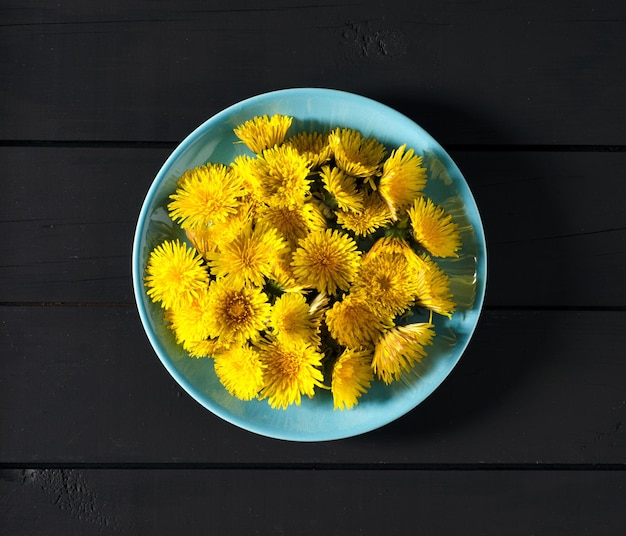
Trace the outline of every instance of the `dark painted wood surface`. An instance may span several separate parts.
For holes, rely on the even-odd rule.
[[[401,1],[377,2],[198,1],[22,2],[0,0],[0,237],[0,534],[102,533],[139,534],[201,533],[316,534],[621,534],[626,523],[626,184],[626,4],[620,1],[544,2]],[[456,370],[429,399],[401,419],[371,433],[341,441],[301,444],[264,438],[236,428],[209,413],[182,391],[156,358],[141,327],[133,301],[130,274],[132,236],[142,200],[156,172],[179,141],[209,116],[245,97],[274,89],[301,86],[333,87],[369,96],[397,108],[430,131],[449,151],[466,176],[482,214],[489,248],[489,277],[485,310],[475,335]]]
[[[299,469],[221,470],[210,469],[154,470],[35,469],[5,471],[0,485],[12,527],[27,526],[33,531],[13,534],[50,534],[50,526],[70,534],[320,534],[466,534],[526,536],[530,534],[591,534],[599,536],[614,536],[623,523],[623,474],[609,471],[510,471],[461,470],[441,471],[417,470],[303,470]]]
[[[16,464],[65,464],[190,463],[211,465],[338,464],[497,464],[616,464],[623,463],[626,446],[623,418],[626,407],[623,384],[626,312],[486,310],[473,341],[455,371],[427,401],[399,420],[375,432],[347,440],[323,443],[301,444],[258,437],[229,424],[207,412],[174,382],[153,354],[133,308],[113,306],[3,307],[2,336],[12,350],[12,359],[1,362],[5,398],[11,401],[0,413],[8,438],[2,445],[2,460]]]

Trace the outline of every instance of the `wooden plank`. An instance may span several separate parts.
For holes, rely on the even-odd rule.
[[[626,520],[623,506],[626,499],[626,473],[599,471],[377,471],[230,470],[27,470],[4,470],[0,486],[3,502],[3,527],[6,534],[90,533],[145,534],[205,533],[209,526],[211,534],[243,534],[247,533],[316,535],[322,532],[353,534],[413,534],[417,531],[431,535],[470,534],[515,536],[532,534],[571,535],[592,534],[596,536],[620,534]]]
[[[451,152],[471,186],[483,218],[487,238],[489,266],[487,304],[501,306],[625,306],[626,290],[621,277],[626,265],[626,214],[620,205],[626,196],[626,182],[615,180],[626,166],[626,152],[576,152],[458,151]],[[0,230],[5,246],[0,262],[0,302],[133,302],[130,268],[133,232],[143,199],[156,173],[169,154],[170,148],[17,147],[0,149],[0,163],[11,172],[3,178],[5,193],[0,199]]]
[[[11,174],[3,178],[5,193],[0,201],[2,212],[0,227],[6,249],[0,262],[0,299],[11,301],[94,301],[133,302],[130,269],[133,234],[143,199],[154,177],[171,150],[167,149],[89,148],[18,148],[0,148],[0,162],[12,169]]]
[[[213,415],[188,396],[164,369],[149,345],[133,307],[0,307],[0,338],[3,358],[0,363],[0,461],[28,466],[33,463],[199,463],[211,465],[254,464],[468,464],[493,463],[620,464],[626,459],[626,404],[623,385],[626,312],[508,311],[485,311],[473,340],[456,369],[432,396],[408,414],[378,431],[341,441],[307,444],[273,440],[241,430]]]
[[[626,302],[626,289],[621,276],[626,268],[626,216],[620,201],[626,197],[626,185],[614,178],[622,175],[620,168],[625,162],[626,153],[516,152],[476,152],[454,151],[453,156],[463,171],[474,193],[484,223],[488,253],[488,305],[595,306],[623,306]]]
[[[0,110],[0,140],[179,140],[214,113],[248,96],[284,87],[305,86],[333,87],[359,93],[392,105],[422,124],[444,143],[492,143],[624,145],[626,74],[623,62],[625,4],[614,0],[584,0],[575,4],[535,1],[502,5],[496,1],[476,3],[468,0],[452,4],[431,0],[412,5],[400,0],[385,2],[291,4],[276,0],[259,5],[249,0],[224,3],[191,0],[171,6],[148,3],[116,3],[96,8],[78,0],[54,4],[40,0],[27,5],[15,0],[3,2],[0,41],[4,60],[0,73],[3,106]]]

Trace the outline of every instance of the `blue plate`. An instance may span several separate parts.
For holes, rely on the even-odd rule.
[[[135,297],[142,323],[154,350],[169,373],[197,401],[218,416],[239,427],[265,436],[296,441],[319,441],[346,438],[379,428],[412,410],[438,387],[456,365],[467,346],[477,324],[484,297],[486,278],[486,251],[484,233],[477,207],[469,188],[457,166],[437,142],[419,126],[402,114],[376,101],[342,91],[312,88],[296,88],[261,94],[231,106],[205,122],[189,135],[174,151],[158,173],[147,194],[139,216],[134,239],[132,271]],[[167,215],[168,196],[174,192],[176,180],[187,170],[208,162],[228,164],[247,150],[232,133],[234,128],[254,116],[281,114],[295,117],[289,135],[301,130],[327,131],[338,126],[359,130],[365,137],[374,137],[391,149],[405,144],[423,156],[428,172],[427,195],[451,213],[461,229],[463,245],[458,258],[444,260],[439,264],[451,276],[451,289],[458,307],[451,320],[435,314],[435,343],[428,348],[428,356],[400,381],[387,386],[377,381],[352,410],[334,410],[331,394],[320,389],[312,400],[305,397],[300,406],[290,406],[287,410],[271,409],[266,400],[241,401],[228,393],[216,377],[212,359],[191,359],[175,342],[173,335],[164,322],[162,309],[147,298],[143,282],[147,260],[151,250],[166,238],[185,237]]]

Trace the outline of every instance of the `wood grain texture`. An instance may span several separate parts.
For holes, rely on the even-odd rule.
[[[516,3],[430,0],[414,3],[396,0],[385,2],[303,3],[274,0],[260,5],[249,0],[228,2],[192,0],[170,4],[113,1],[97,8],[75,0],[61,3],[3,1],[0,36],[4,62],[0,77],[4,105],[0,110],[0,140],[179,140],[203,120],[243,98],[274,89],[304,86],[331,87],[363,94],[394,106],[427,128],[443,143],[489,143],[625,145],[626,85],[623,56],[626,43],[624,2],[588,0],[574,4],[538,1]]]
[[[451,153],[463,171],[482,214],[488,246],[488,306],[521,306],[618,307],[626,305],[626,288],[622,283],[621,267],[626,266],[626,213],[622,210],[626,181],[616,180],[626,167],[626,152],[456,151]],[[132,303],[131,255],[134,230],[143,199],[157,171],[170,153],[170,148],[16,147],[0,149],[0,163],[11,172],[4,178],[5,194],[0,200],[0,232],[6,245],[0,264],[0,302],[79,302]]]
[[[626,4],[621,0],[581,0],[576,2],[471,0],[368,1],[211,0],[64,2],[2,0],[0,10],[0,237],[0,534],[350,534],[617,535],[626,527],[626,397],[624,388],[626,336],[626,214],[623,209],[626,161]],[[482,213],[489,251],[486,310],[462,361],[430,398],[405,416],[374,432],[345,440],[320,443],[296,443],[265,438],[234,427],[201,407],[171,378],[149,345],[134,307],[130,274],[132,236],[143,198],[159,168],[176,145],[199,124],[234,102],[266,91],[304,86],[340,88],[376,99],[413,118],[447,148],[464,173]]]
[[[626,457],[626,403],[623,386],[626,365],[622,351],[626,344],[625,312],[485,311],[471,344],[454,372],[428,400],[402,418],[375,432],[347,440],[309,444],[280,441],[257,436],[222,421],[189,397],[171,378],[150,347],[134,308],[98,307],[0,307],[0,339],[3,345],[3,358],[0,362],[0,421],[3,427],[0,460],[28,467],[32,463],[59,464],[195,463],[221,466],[293,464],[359,464],[369,466],[392,464],[621,464]]]
[[[475,534],[500,536],[569,534],[574,535],[614,536],[626,520],[623,507],[626,496],[626,472],[552,471],[336,471],[270,470],[248,471],[193,470],[24,470],[3,472],[0,482],[0,493],[6,494],[6,513],[1,534],[20,535],[47,534],[50,526],[71,534],[250,534],[385,534],[394,535],[422,533],[430,535]]]

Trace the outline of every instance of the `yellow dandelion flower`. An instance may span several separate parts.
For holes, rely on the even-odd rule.
[[[300,405],[302,394],[313,398],[315,387],[323,387],[323,376],[320,368],[323,355],[315,350],[310,344],[304,341],[285,341],[278,339],[270,341],[264,341],[258,346],[262,361],[266,366],[264,378],[264,386],[260,394],[261,399],[267,398],[271,407],[284,409],[293,404]]]
[[[418,287],[416,304],[437,313],[450,318],[456,307],[450,288],[450,280],[448,276],[431,258],[424,256],[423,258],[426,268],[420,272],[418,279]]]
[[[312,169],[316,169],[321,165],[329,161],[332,155],[332,151],[328,143],[328,135],[315,132],[309,132],[303,131],[287,139],[285,143],[295,148],[301,155],[305,156],[310,163]]]
[[[171,197],[173,201],[169,203],[168,207],[172,220],[179,223],[182,229],[193,228],[202,228],[212,224],[225,221],[229,215],[236,213],[240,198],[244,196],[246,192],[240,177],[230,171],[229,167],[219,164],[209,164],[193,169]]]
[[[309,194],[311,181],[308,177],[310,169],[308,160],[297,152],[293,147],[282,145],[264,151],[253,163],[251,170],[262,186],[264,199],[267,203],[278,205],[302,205]]]
[[[374,377],[373,370],[371,366],[372,358],[372,352],[368,349],[356,349],[348,348],[342,353],[333,366],[331,389],[334,405],[334,409],[350,409],[358,403],[358,399],[368,390]]]
[[[373,307],[381,309],[393,315],[399,314],[406,310],[414,301],[417,295],[419,284],[418,279],[410,269],[408,262],[403,256],[389,253],[381,253],[367,259],[361,264],[361,268],[351,288],[351,293],[369,299]]]
[[[191,357],[200,358],[213,357],[218,353],[228,348],[217,339],[213,339],[209,338],[209,339],[194,341],[183,341],[183,348],[188,352]]]
[[[347,174],[338,167],[322,166],[320,176],[325,188],[332,196],[340,210],[358,212],[363,209],[364,196],[362,192],[358,191],[355,178]]]
[[[218,278],[228,275],[233,285],[243,287],[247,282],[259,287],[264,285],[266,277],[271,277],[273,265],[278,262],[287,245],[278,235],[275,229],[266,227],[255,226],[253,229],[250,223],[235,239],[224,245],[219,250],[207,255],[208,264],[210,265],[212,274]]]
[[[366,236],[387,225],[391,220],[391,214],[384,200],[375,192],[370,193],[365,192],[362,209],[356,212],[340,210],[336,211],[337,222],[346,229],[360,236]]]
[[[219,235],[215,231],[216,226],[211,225],[198,230],[186,229],[185,232],[187,238],[193,246],[204,259],[208,253],[215,250],[217,246],[216,237]]]
[[[358,131],[346,128],[337,128],[330,133],[328,139],[335,158],[336,164],[344,171],[348,174],[355,177],[366,178],[374,174],[379,170],[379,166],[386,154],[386,150],[383,144],[372,138],[364,138],[362,134]]]
[[[461,248],[461,238],[458,225],[452,221],[452,216],[445,213],[443,209],[435,205],[431,199],[418,198],[413,202],[413,206],[408,211],[415,240],[435,257],[458,257],[457,251]]]
[[[210,299],[208,307],[208,314],[211,319],[210,334],[211,338],[219,338],[222,344],[228,344],[245,340],[254,341],[260,337],[260,333],[265,327],[270,311],[270,305],[265,294],[259,288],[246,286],[242,287],[233,285],[229,276],[212,282],[209,287]]]
[[[258,220],[259,224],[275,228],[278,232],[289,244],[292,249],[295,249],[299,240],[304,238],[312,231],[322,230],[326,228],[326,221],[320,210],[316,204],[308,202],[298,205],[267,205],[259,209]]]
[[[427,268],[426,262],[411,246],[404,238],[398,237],[382,237],[375,241],[364,257],[364,262],[367,262],[377,255],[384,254],[388,254],[400,256],[407,264],[407,276],[413,277],[417,277],[420,271]]]
[[[392,236],[386,236],[380,238],[375,241],[365,255],[366,260],[374,257],[379,254],[388,253],[404,255],[407,250],[412,250],[411,247],[404,238]]]
[[[156,303],[160,303],[163,308],[167,309],[190,303],[208,284],[208,272],[196,250],[177,240],[175,241],[165,241],[151,252],[146,269],[145,285],[147,289],[147,295]]]
[[[289,256],[281,258],[279,262],[273,264],[270,279],[282,292],[301,292],[307,289],[306,287],[296,281],[290,264],[290,259]]]
[[[380,194],[388,204],[393,219],[397,220],[401,211],[408,208],[415,199],[422,195],[422,191],[426,183],[426,170],[422,165],[422,157],[414,154],[413,148],[406,151],[406,144],[391,152],[390,157],[383,163],[382,175],[378,186]]]
[[[299,246],[293,254],[291,265],[296,280],[302,284],[315,288],[321,292],[332,294],[338,289],[347,290],[357,272],[360,255],[354,240],[344,233],[336,230],[327,229],[310,233],[307,237],[299,242]]]
[[[393,325],[393,318],[384,312],[380,313],[373,310],[365,299],[349,294],[341,301],[336,302],[331,309],[327,310],[325,316],[328,329],[331,336],[342,345],[353,348],[371,345],[378,338],[385,329]]]
[[[187,304],[183,304],[167,311],[167,319],[170,323],[170,327],[173,331],[175,335],[177,343],[181,344],[189,342],[190,343],[201,341],[208,338],[210,333],[210,324],[211,320],[208,314],[208,307],[209,299],[208,284],[197,292],[197,297],[193,301]]]
[[[261,200],[263,195],[263,189],[259,178],[259,174],[255,171],[255,166],[257,166],[257,159],[247,155],[241,155],[236,157],[230,165],[230,167],[233,173],[240,178],[250,197],[255,200]]]
[[[257,397],[263,386],[265,366],[258,352],[246,344],[241,346],[234,346],[223,352],[214,355],[214,366],[217,377],[230,394],[242,400],[251,400]]]
[[[253,217],[254,213],[253,204],[242,199],[242,203],[237,208],[236,213],[229,216],[225,221],[199,228],[193,229],[185,229],[186,236],[203,258],[207,259],[209,254],[227,246],[231,242],[241,235],[245,228]]]
[[[255,117],[234,129],[235,134],[254,153],[259,154],[263,151],[280,144],[284,141],[287,132],[294,118],[281,115],[274,115],[270,117],[264,116]]]
[[[426,354],[424,347],[430,345],[434,336],[433,324],[429,323],[416,323],[408,325],[395,327],[386,332],[376,344],[372,363],[372,367],[377,377],[387,384],[399,379],[404,372],[409,372],[416,363],[421,361]]]
[[[289,292],[283,294],[275,301],[270,314],[269,326],[272,327],[277,337],[285,337],[289,339],[296,339],[308,341],[312,343],[317,341],[317,331],[313,316],[311,315],[309,305],[306,300],[305,296],[299,293]]]

